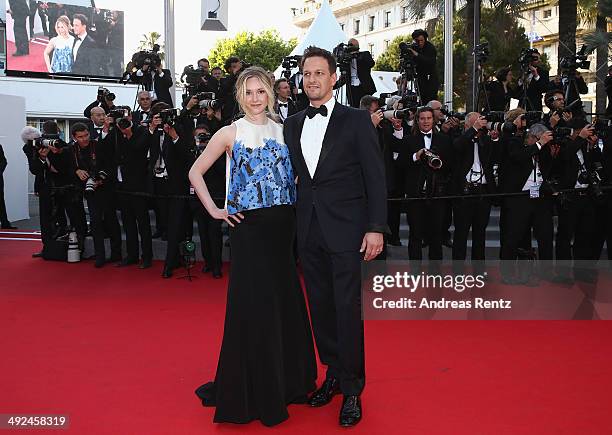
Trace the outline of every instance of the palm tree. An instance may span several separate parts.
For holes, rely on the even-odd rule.
[[[159,52],[158,53],[162,61],[164,60],[164,45],[159,43],[162,35],[159,33],[154,31],[147,34],[143,34],[143,39],[140,40],[138,50],[152,50],[156,44],[160,46]]]
[[[604,83],[607,72],[607,65],[609,60],[612,60],[612,52],[609,47],[612,43],[612,32],[607,32],[607,24],[612,14],[612,0],[579,0],[578,5],[578,16],[581,21],[591,27],[595,22],[595,30],[585,35],[584,40],[589,52],[596,51],[596,113],[603,113],[605,110],[607,97]]]

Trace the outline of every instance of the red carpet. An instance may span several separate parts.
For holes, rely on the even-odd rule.
[[[16,57],[11,55],[17,50],[14,42],[7,40],[7,67],[6,69],[15,71],[48,72],[44,59],[44,51],[48,42],[48,38],[38,37],[33,41],[29,41],[29,55]]]
[[[146,434],[269,433],[310,434],[347,433],[336,426],[341,397],[322,409],[310,409],[300,404],[289,407],[290,420],[271,430],[256,422],[243,426],[212,424],[213,409],[201,407],[192,390],[214,376],[222,331],[226,280],[215,281],[196,271],[197,280],[160,279],[161,263],[146,271],[135,268],[94,268],[91,261],[78,264],[47,262],[29,256],[41,246],[37,241],[0,240],[0,324],[2,351],[0,362],[0,413],[58,413],[71,415],[70,434]],[[612,322],[372,321],[366,323],[367,386],[363,395],[364,419],[351,433],[382,434],[609,434],[609,413],[612,403]]]

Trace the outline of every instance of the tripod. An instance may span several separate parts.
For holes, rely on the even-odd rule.
[[[476,104],[475,111],[480,112],[483,107],[487,112],[491,110],[488,95],[486,87],[486,82],[484,76],[484,67],[483,69],[484,60],[478,58],[478,64],[477,71],[478,69],[478,74],[475,78],[477,82],[477,94],[475,100],[474,100]],[[485,100],[481,102],[483,95]]]
[[[401,77],[402,77],[399,88],[399,95],[403,96],[408,95],[417,95],[417,103],[419,106],[424,105],[428,102],[422,102],[422,99],[420,89],[418,81],[418,75],[414,67],[410,67],[406,68],[402,68],[400,71]]]

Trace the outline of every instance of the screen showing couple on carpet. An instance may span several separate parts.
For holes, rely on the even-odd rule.
[[[15,71],[69,75],[103,77],[120,77],[123,69],[124,43],[124,13],[120,11],[95,8],[95,2],[75,0],[59,3],[24,0],[6,0],[7,70]]]

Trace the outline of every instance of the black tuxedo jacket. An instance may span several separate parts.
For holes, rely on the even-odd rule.
[[[116,135],[115,150],[115,160],[121,172],[123,187],[124,190],[138,192],[144,192],[148,189],[147,182],[147,174],[148,168],[147,153],[150,145],[149,134],[146,127],[134,125],[132,129],[134,135],[129,139],[125,138],[116,128],[111,134]]]
[[[172,107],[174,106],[172,97],[170,93],[170,89],[173,84],[172,76],[170,70],[166,69],[162,69],[164,74],[162,78],[157,74],[155,74],[153,79],[154,83],[154,87],[156,94],[158,102],[164,102],[168,104]]]
[[[539,79],[537,80],[532,79],[529,83],[526,94],[527,98],[527,107],[525,107],[524,100],[524,85],[516,86],[514,99],[515,98],[519,99],[519,107],[523,107],[528,111],[542,111],[542,100],[543,94],[547,91],[549,84],[549,72],[544,68],[538,66],[536,68],[539,74]]]
[[[553,159],[550,153],[550,147],[544,146],[539,150],[536,144],[530,145],[525,145],[522,137],[515,137],[510,140],[507,145],[507,153],[504,164],[503,177],[500,183],[500,190],[505,193],[521,192],[524,185],[534,168],[533,157],[535,156],[538,161],[538,165],[544,181],[548,181],[553,165]]]
[[[466,182],[466,178],[472,168],[474,161],[474,139],[476,131],[472,128],[467,131],[454,142],[454,163],[451,186],[449,193],[454,194],[462,194],[462,189]],[[487,193],[495,193],[496,189],[495,178],[493,172],[493,165],[499,161],[500,145],[500,141],[494,141],[488,136],[478,138],[478,155],[484,174],[486,181],[486,189]]]
[[[12,18],[15,20],[21,19],[26,17],[30,14],[30,10],[28,6],[29,5],[28,0],[9,0],[9,8],[12,13]]]
[[[387,232],[387,212],[385,178],[382,155],[379,147],[376,133],[369,113],[336,103],[330,117],[329,124],[324,137],[315,176],[311,177],[302,153],[301,136],[307,112],[302,111],[288,118],[284,124],[284,137],[289,147],[293,167],[298,178],[297,193],[297,224],[298,246],[303,246],[307,237],[313,212],[315,212],[326,243],[333,252],[359,251],[365,232]]]
[[[578,177],[578,173],[581,168],[580,162],[577,155],[578,150],[582,150],[584,163],[584,167],[587,171],[591,171],[595,162],[602,163],[602,154],[598,146],[588,151],[587,140],[578,137],[574,140],[566,141],[565,146],[561,146],[560,155],[559,153],[560,160],[559,164],[560,168],[560,188],[565,189],[571,189],[575,187]]]
[[[291,99],[290,98],[287,102],[288,107],[287,105],[288,110],[287,114],[287,118],[292,115],[296,114],[299,111],[295,102]],[[280,117],[280,108],[278,100],[277,100],[274,105],[275,113],[279,115]]]
[[[428,40],[422,49],[417,50],[419,56],[413,57],[417,67],[419,89],[422,96],[430,95],[431,96],[436,94],[440,84],[436,68],[437,51],[433,45]],[[422,104],[427,104],[428,101],[423,101]]]
[[[189,194],[189,188],[188,173],[191,160],[187,146],[183,138],[179,136],[178,142],[174,143],[168,134],[164,136],[164,141],[160,148],[160,134],[157,130],[152,134],[147,130],[147,141],[150,151],[148,169],[148,179],[150,183],[148,187],[152,192],[152,184],[155,177],[155,166],[160,154],[162,154],[168,175],[168,183],[171,194],[184,195]]]
[[[99,55],[100,57],[100,51],[95,42],[88,34],[87,36],[82,42],[78,50],[76,58],[74,61],[71,72],[75,74],[86,76],[96,76],[101,75],[100,62]],[[73,44],[73,49],[77,41],[76,37],[74,46]]]
[[[357,61],[357,75],[361,84],[360,86],[365,95],[373,95],[376,91],[376,87],[371,75],[371,70],[375,63],[370,52],[368,51],[358,52]]]
[[[401,146],[398,150],[399,154],[397,161],[400,166],[404,169],[404,191],[408,197],[421,197],[423,186],[426,186],[426,196],[440,196],[448,193],[447,190],[450,180],[450,176],[453,165],[453,150],[451,140],[445,135],[433,132],[432,139],[430,151],[439,156],[443,163],[441,168],[436,170],[432,169],[427,163],[421,160],[415,162],[413,159],[413,154],[425,147],[423,136],[419,134],[404,135]]]

